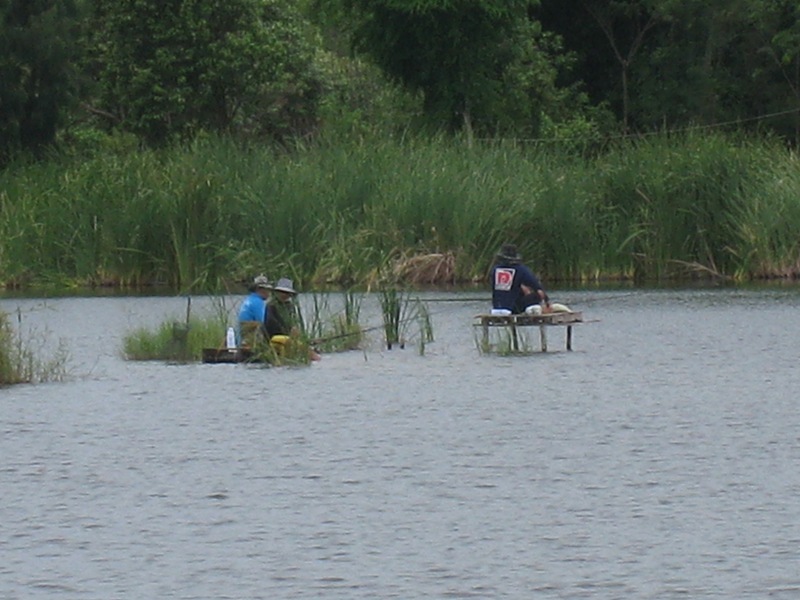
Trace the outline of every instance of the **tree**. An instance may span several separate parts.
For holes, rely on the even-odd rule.
[[[643,0],[582,0],[583,6],[596,22],[606,38],[619,65],[622,94],[622,122],[624,131],[628,132],[630,113],[630,71],[633,63],[643,46],[647,35],[662,19],[652,4]]]
[[[795,109],[793,113],[781,116],[778,127],[785,121],[796,146],[800,146],[800,95],[800,5],[794,0],[758,0],[749,3],[745,12],[748,25],[756,32],[758,43],[756,55],[763,58],[766,63],[753,70],[752,78],[760,84],[754,87],[766,95],[765,102],[772,112],[784,112],[791,107]],[[789,94],[782,93],[788,88]]]
[[[488,130],[495,126],[508,96],[506,86],[509,67],[520,57],[514,44],[528,20],[528,10],[537,3],[532,0],[474,0],[468,3],[448,0],[342,0],[350,18],[354,20],[353,33],[354,49],[367,55],[389,76],[410,90],[423,93],[423,109],[428,121],[451,132],[464,128],[470,133],[475,125]]]
[[[537,14],[544,28],[562,36],[566,49],[576,54],[575,82],[584,83],[593,103],[609,102],[628,129],[646,129],[740,122],[742,127],[773,130],[785,137],[800,138],[800,120],[797,110],[800,86],[800,5],[794,0],[581,0],[580,11],[559,0],[542,0],[541,10]]]
[[[76,29],[79,8],[73,0],[0,0],[0,163],[18,149],[36,154],[54,142],[59,125],[77,90],[77,73],[73,66],[78,52]]]
[[[274,133],[288,125],[283,119],[308,119],[318,93],[310,69],[313,49],[302,23],[287,3],[277,0],[94,0],[96,32],[93,41],[96,58],[95,68],[100,88],[98,113],[113,117],[115,124],[139,134],[149,144],[162,145],[174,138],[189,137],[202,128],[221,132]]]

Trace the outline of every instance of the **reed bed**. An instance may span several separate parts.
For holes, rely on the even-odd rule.
[[[717,134],[690,134],[619,142],[598,156],[584,157],[544,148],[497,143],[471,147],[446,139],[321,140],[307,147],[280,151],[262,147],[240,147],[225,139],[204,138],[189,146],[162,151],[114,150],[81,158],[63,156],[41,164],[13,165],[0,172],[0,283],[20,287],[36,284],[140,286],[163,285],[180,290],[220,290],[257,272],[290,273],[305,287],[373,285],[388,268],[402,273],[407,282],[423,281],[422,269],[446,282],[482,281],[496,249],[503,242],[516,243],[531,266],[549,281],[582,281],[613,278],[645,280],[707,276],[740,278],[796,276],[800,273],[797,242],[800,237],[800,181],[796,155],[771,142]],[[440,257],[436,269],[417,257]]]

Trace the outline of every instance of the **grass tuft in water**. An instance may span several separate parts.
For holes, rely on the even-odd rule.
[[[396,343],[401,349],[405,347],[408,329],[412,323],[418,323],[420,334],[419,342],[421,354],[424,354],[424,348],[425,344],[434,340],[433,327],[429,311],[426,305],[417,298],[412,298],[409,292],[401,289],[396,285],[388,285],[379,289],[379,299],[383,321],[383,327],[387,349],[391,350]]]
[[[224,343],[224,334],[225,328],[221,326],[218,317],[211,318],[191,318],[188,322],[170,321],[163,322],[154,329],[139,327],[123,337],[123,354],[127,360],[160,360],[184,362],[201,360],[203,348],[223,347]]]
[[[26,341],[20,333],[14,331],[7,314],[0,311],[0,386],[24,383],[37,383],[61,381],[67,376],[66,366],[68,358],[68,352],[64,341],[60,340],[55,350],[49,358],[43,358],[48,344],[46,337],[39,339],[39,348],[35,347],[30,340]],[[21,330],[22,318],[21,313],[17,312],[18,323]]]

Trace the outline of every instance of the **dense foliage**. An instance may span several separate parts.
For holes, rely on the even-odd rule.
[[[323,0],[0,0],[0,130],[5,161],[19,151],[37,151],[59,139],[86,138],[86,127],[132,132],[147,144],[162,145],[211,131],[267,141],[299,139],[344,121],[367,120],[385,131],[409,130],[418,114],[425,128],[448,132],[463,130],[485,137],[584,137],[728,123],[775,132],[793,144],[800,138],[800,7],[795,0],[585,0]],[[371,99],[389,99],[379,112],[370,109]],[[363,56],[380,69],[372,74],[364,68]],[[389,81],[397,82],[409,96],[396,95]]]
[[[413,2],[355,0],[349,4],[353,11],[347,14],[353,19],[355,48],[371,56],[384,72],[410,89],[423,92],[424,112],[430,122],[449,131],[472,126],[473,120],[488,127],[498,124],[498,117],[508,110],[514,113],[514,101],[520,93],[521,82],[509,82],[510,72],[515,63],[529,57],[524,56],[525,40],[532,32],[526,28],[525,10],[531,3],[525,0],[490,0],[461,4],[433,0]],[[524,127],[524,117],[517,122]]]
[[[560,35],[579,60],[575,73],[594,103],[608,102],[625,130],[645,131],[738,121],[750,127],[777,132],[796,144],[800,141],[800,118],[798,104],[800,97],[800,6],[795,0],[710,0],[702,3],[692,0],[582,0],[566,3],[560,0],[542,0],[542,8],[538,15],[543,27]]]
[[[510,237],[528,249],[549,276],[583,279],[602,276],[659,277],[681,268],[740,278],[798,273],[799,212],[795,150],[800,140],[800,4],[792,0],[317,0],[0,0],[0,280],[14,286],[50,279],[119,285],[157,283],[204,288],[269,267],[310,280],[351,283],[414,254],[439,255],[452,279],[478,279],[496,244]]]
[[[78,13],[75,0],[0,0],[0,165],[16,152],[25,151],[37,153],[54,141],[59,125],[63,123],[67,111],[72,107],[76,96],[78,77],[75,62],[79,52],[76,35]]]
[[[93,0],[93,27],[88,38],[94,51],[91,63],[97,78],[97,100],[102,110],[97,113],[107,115],[114,124],[139,135],[151,145],[163,145],[175,138],[186,139],[201,130],[279,137],[288,133],[302,132],[305,121],[314,119],[314,105],[318,99],[318,84],[310,70],[312,51],[310,35],[306,34],[298,15],[277,3],[260,0],[207,0],[200,2],[149,0]]]

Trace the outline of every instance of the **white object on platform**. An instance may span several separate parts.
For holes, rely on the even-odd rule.
[[[538,316],[542,314],[542,309],[541,305],[536,304],[526,307],[525,312],[528,315],[533,315]]]
[[[226,345],[228,350],[236,350],[236,343],[235,332],[233,327],[228,327],[226,337]]]
[[[493,308],[491,311],[491,315],[494,316],[508,316],[512,314],[511,310],[499,308]]]

